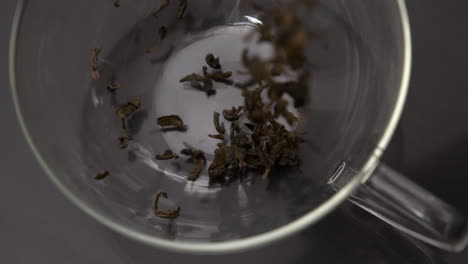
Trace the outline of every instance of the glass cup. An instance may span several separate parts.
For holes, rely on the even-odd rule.
[[[197,181],[187,181],[192,165],[183,158],[171,161],[157,161],[154,156],[168,149],[177,152],[187,147],[203,150],[209,165],[218,141],[206,136],[214,133],[212,112],[243,104],[240,90],[234,86],[216,83],[216,94],[211,96],[180,83],[180,78],[193,72],[200,72],[206,54],[213,53],[221,59],[222,68],[233,72],[232,79],[243,80],[241,54],[245,48],[259,56],[271,55],[273,47],[253,41],[249,37],[262,22],[262,10],[252,5],[252,1],[230,0],[189,0],[185,18],[177,19],[179,1],[173,1],[154,17],[151,12],[165,0],[120,1],[120,7],[114,6],[113,2],[88,0],[72,1],[50,0],[37,1],[21,0],[18,6],[12,31],[10,53],[10,75],[13,98],[21,127],[34,154],[49,177],[69,199],[95,219],[116,231],[140,241],[170,250],[204,253],[222,253],[254,248],[293,234],[318,221],[347,199],[352,201],[403,231],[431,244],[452,251],[461,250],[467,242],[464,219],[455,210],[379,162],[395,128],[403,108],[410,75],[411,44],[408,18],[403,0],[318,1],[315,8],[298,10],[313,36],[305,51],[311,63],[310,94],[302,108],[290,110],[301,118],[297,125],[289,128],[297,131],[301,138],[299,149],[301,160],[300,167],[272,170],[267,181],[252,173],[240,178],[226,179],[222,184],[209,182],[206,169]],[[127,123],[133,137],[126,150],[121,150],[117,140],[123,133],[116,109],[134,98],[140,99],[142,106]],[[180,216],[175,221],[154,217],[152,210],[153,199],[160,190],[166,190],[170,198],[159,201],[160,208],[181,208]],[[156,124],[156,116],[176,114],[184,118],[185,130],[161,130]],[[91,51],[101,46],[99,81],[91,76]],[[256,1],[259,6],[281,6],[285,1]],[[94,179],[95,175],[107,169],[111,175],[99,182]],[[107,85],[116,81],[122,86],[117,92],[108,92]],[[163,41],[159,40],[162,25],[168,30]]]

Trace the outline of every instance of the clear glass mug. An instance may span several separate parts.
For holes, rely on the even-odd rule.
[[[33,152],[48,175],[64,194],[83,210],[103,224],[136,240],[171,250],[204,253],[223,253],[259,247],[295,233],[320,220],[341,203],[348,199],[405,232],[431,244],[447,250],[458,251],[465,247],[468,239],[464,218],[452,208],[378,161],[389,141],[402,111],[410,76],[411,46],[409,23],[403,0],[336,0],[320,1],[317,8],[308,16],[306,23],[322,34],[306,50],[312,55],[314,67],[310,101],[297,112],[301,121],[295,129],[303,133],[300,168],[274,171],[267,182],[251,176],[221,186],[210,184],[205,171],[196,182],[186,181],[191,165],[183,162],[155,161],[154,155],[170,148],[177,152],[188,145],[211,154],[217,142],[205,136],[213,132],[212,113],[242,103],[238,88],[220,85],[214,98],[208,98],[201,92],[184,88],[178,81],[183,76],[200,69],[206,53],[212,52],[220,56],[223,66],[236,74],[241,69],[240,54],[247,45],[260,54],[269,48],[246,42],[245,36],[259,20],[259,13],[245,0],[189,0],[186,18],[179,22],[175,17],[178,1],[173,1],[157,19],[147,15],[164,1],[153,0],[131,1],[121,0],[119,9],[110,1],[81,0],[77,1],[47,0],[42,1],[22,0],[18,6],[12,31],[10,53],[10,75],[13,98],[21,127]],[[143,108],[133,116],[130,125],[135,137],[127,150],[121,151],[117,143],[121,124],[115,113],[115,108],[133,98],[141,98]],[[155,193],[163,189],[169,193],[169,199],[161,200],[161,206],[182,206],[181,215],[174,221],[154,217],[151,208]],[[187,131],[162,131],[156,127],[156,115],[177,114],[183,117],[188,127]],[[98,46],[102,47],[101,77],[99,81],[92,80],[90,72],[91,50]],[[168,29],[166,39],[154,54],[144,53],[157,37],[158,28],[164,24]],[[105,88],[113,78],[123,85],[117,93],[110,94]],[[102,181],[94,181],[94,175],[108,169],[112,175]],[[274,5],[285,1],[258,1],[259,4]]]

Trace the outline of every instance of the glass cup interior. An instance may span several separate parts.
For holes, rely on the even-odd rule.
[[[206,169],[196,182],[186,181],[193,165],[182,156],[179,160],[157,161],[154,156],[170,149],[176,152],[188,147],[203,150],[209,164],[218,141],[206,136],[214,133],[213,112],[244,104],[240,90],[233,86],[216,83],[217,95],[211,96],[181,84],[178,79],[193,72],[200,72],[207,52],[220,57],[223,68],[233,72],[233,80],[245,80],[241,58],[242,50],[247,47],[251,53],[266,56],[272,52],[271,46],[246,39],[261,21],[261,11],[252,7],[251,1],[213,0],[188,1],[187,16],[179,21],[176,16],[179,1],[174,1],[156,18],[149,13],[163,1],[121,1],[118,9],[109,1],[82,0],[78,1],[44,0],[21,3],[14,46],[14,96],[27,136],[52,179],[71,197],[100,220],[111,223],[117,230],[138,234],[152,241],[166,241],[172,248],[182,244],[213,243],[239,240],[276,230],[313,211],[336,194],[327,183],[342,161],[359,171],[370,158],[383,149],[376,148],[387,129],[400,96],[405,64],[405,46],[402,1],[389,0],[319,1],[315,10],[302,10],[303,20],[314,34],[305,51],[314,68],[310,80],[310,97],[303,108],[292,109],[301,119],[293,128],[302,137],[299,146],[301,161],[300,167],[272,170],[268,180],[263,180],[255,173],[213,184],[208,179]],[[142,107],[128,122],[134,138],[126,150],[120,150],[117,138],[122,135],[121,123],[116,113],[116,108],[135,98],[140,98]],[[175,221],[154,217],[152,210],[154,195],[161,190],[166,190],[170,198],[160,200],[160,208],[182,207],[180,215]],[[159,129],[155,117],[171,114],[181,115],[186,125],[186,131],[170,131]],[[91,50],[101,46],[101,78],[97,82],[91,78]],[[158,31],[161,26],[168,28],[165,40],[151,53],[146,52],[159,38]],[[113,79],[122,85],[116,93],[110,93],[106,88]],[[112,174],[102,181],[95,181],[95,174],[107,170]],[[256,1],[260,5],[270,6],[281,5],[286,1]]]

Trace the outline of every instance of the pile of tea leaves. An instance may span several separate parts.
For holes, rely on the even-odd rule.
[[[242,82],[232,81],[232,72],[223,70],[220,58],[211,53],[205,56],[206,65],[201,67],[201,73],[191,73],[181,78],[180,82],[189,84],[194,88],[207,94],[209,100],[214,100],[209,97],[217,93],[214,84],[218,82],[237,87],[243,98],[243,105],[225,109],[221,113],[213,112],[213,120],[215,133],[206,135],[214,140],[220,140],[213,154],[213,159],[207,170],[210,182],[222,181],[232,177],[241,177],[250,171],[260,171],[261,179],[267,179],[271,171],[281,167],[297,167],[299,163],[297,133],[288,128],[295,126],[300,119],[289,109],[303,107],[308,98],[308,91],[310,75],[310,64],[305,53],[309,40],[309,30],[297,13],[301,9],[311,9],[315,7],[313,0],[300,0],[273,7],[264,7],[252,2],[252,8],[260,12],[262,24],[258,24],[254,32],[247,35],[245,39],[270,44],[273,48],[273,55],[267,59],[251,53],[248,49],[243,50],[240,59],[244,67],[244,74],[248,77]],[[140,99],[133,99],[120,107],[116,113],[121,120],[124,136],[119,137],[120,146],[124,150],[133,138],[127,127],[127,121],[141,106]],[[192,162],[193,168],[187,178],[190,182],[197,180],[205,168],[206,161],[204,152],[194,149],[185,149],[180,152]],[[184,120],[175,114],[158,117],[157,124],[163,128],[185,129]],[[166,191],[159,191],[153,203],[153,211],[156,216],[169,219],[176,219],[180,214],[180,207],[174,210],[159,211],[157,206],[160,196],[168,198]],[[93,49],[91,61],[92,78],[96,80],[100,78],[99,57],[101,47]],[[158,161],[179,160],[179,155],[168,149],[154,156]],[[185,17],[188,6],[188,0],[180,0],[176,17],[181,20]],[[171,4],[171,0],[165,0],[162,4],[154,9],[152,13],[155,17]],[[107,88],[111,92],[117,92],[122,87],[113,80]],[[164,25],[159,29],[160,41],[163,41],[168,30]],[[108,171],[96,175],[96,180],[101,180],[110,175]],[[157,50],[159,43],[145,51],[152,52]],[[120,1],[114,1],[115,8],[120,6]],[[224,122],[220,120],[222,115]]]

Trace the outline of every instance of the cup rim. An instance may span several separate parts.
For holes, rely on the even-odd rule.
[[[25,5],[28,0],[19,0],[17,6],[12,23],[9,46],[9,71],[10,87],[15,110],[21,130],[30,148],[41,167],[50,179],[66,197],[72,201],[76,206],[107,227],[123,235],[146,244],[164,249],[178,252],[219,254],[232,253],[267,245],[276,241],[294,234],[319,221],[343,202],[370,176],[376,167],[395,130],[403,110],[406,99],[410,79],[412,59],[411,32],[405,0],[396,0],[401,19],[404,49],[402,75],[399,94],[390,120],[372,154],[354,178],[347,183],[344,187],[316,208],[292,222],[264,233],[250,237],[231,241],[217,242],[189,242],[171,241],[152,236],[140,231],[135,230],[117,222],[89,206],[77,196],[72,193],[59,179],[49,167],[45,160],[41,156],[32,139],[22,114],[16,87],[16,45]]]

